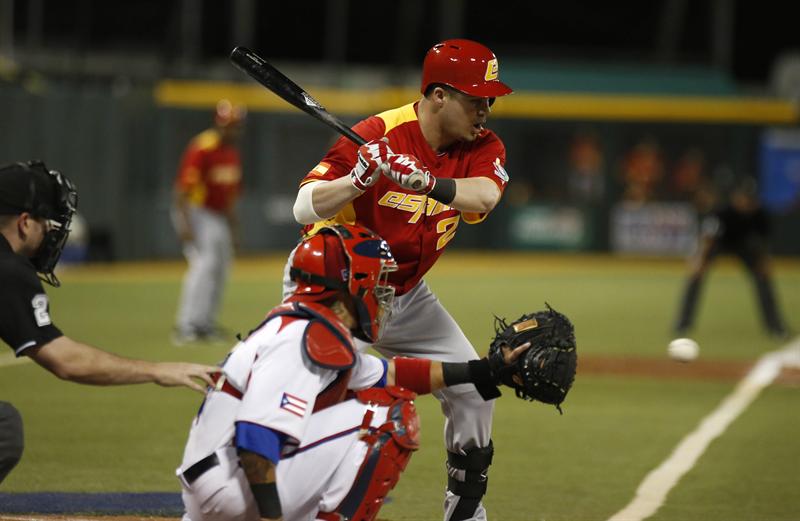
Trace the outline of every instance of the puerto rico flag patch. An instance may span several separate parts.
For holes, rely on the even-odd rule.
[[[299,417],[303,417],[306,411],[307,405],[307,401],[304,400],[288,393],[283,393],[280,404],[280,408],[285,410]]]

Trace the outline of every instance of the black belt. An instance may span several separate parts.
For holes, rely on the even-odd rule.
[[[219,460],[215,452],[202,459],[183,472],[183,476],[186,483],[190,485],[195,481],[203,474],[210,469],[220,464]]]

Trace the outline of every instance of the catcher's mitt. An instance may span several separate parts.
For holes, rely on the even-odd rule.
[[[577,365],[576,343],[573,326],[569,319],[546,304],[547,309],[530,314],[526,314],[509,324],[495,316],[496,335],[490,346],[488,358],[496,377],[504,384],[515,389],[517,397],[529,400],[535,400],[554,405],[561,412],[560,404],[565,398],[574,381]],[[514,348],[529,341],[532,346],[510,366],[503,363],[503,346]]]

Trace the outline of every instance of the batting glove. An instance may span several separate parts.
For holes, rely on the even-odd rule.
[[[393,156],[389,162],[389,169],[383,173],[394,182],[404,188],[423,194],[428,194],[434,187],[436,179],[422,163],[415,156],[407,154],[398,154]]]
[[[388,159],[393,154],[391,150],[388,146],[388,138],[385,137],[379,140],[373,140],[359,147],[357,155],[357,161],[350,173],[351,182],[359,191],[364,192],[377,181],[380,173],[388,170]]]

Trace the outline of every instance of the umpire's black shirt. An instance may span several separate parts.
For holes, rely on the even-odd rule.
[[[0,338],[12,348],[17,356],[22,356],[25,350],[31,347],[42,346],[61,336],[61,331],[52,323],[49,313],[49,300],[30,260],[14,252],[5,237],[0,233]]]
[[[719,235],[719,241],[724,247],[735,249],[745,244],[749,244],[752,239],[766,239],[769,233],[769,220],[766,211],[760,207],[750,212],[742,212],[731,205],[727,205],[716,213],[716,217],[719,221],[720,230]]]

